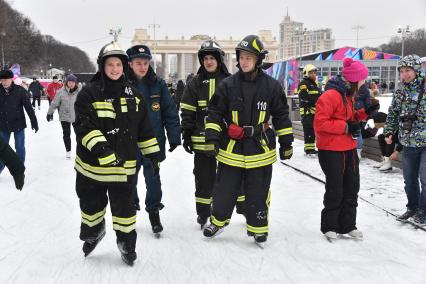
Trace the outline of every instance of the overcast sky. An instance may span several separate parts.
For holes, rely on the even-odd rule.
[[[357,24],[365,27],[359,34],[359,46],[376,46],[389,40],[396,32],[399,25],[410,25],[413,29],[426,28],[426,0],[355,0],[350,1],[330,0],[303,1],[299,0],[212,0],[208,1],[198,0],[152,0],[148,1],[126,0],[44,0],[40,1],[28,0],[9,0],[13,7],[30,18],[39,30],[44,34],[48,34],[65,43],[77,46],[88,53],[91,58],[95,58],[100,48],[112,38],[108,36],[109,29],[121,27],[123,31],[120,41],[124,49],[129,47],[135,28],[146,28],[155,21],[160,27],[155,34],[158,39],[167,35],[171,38],[188,37],[195,34],[205,34],[222,38],[241,38],[248,34],[256,33],[261,29],[270,29],[278,39],[279,24],[285,15],[287,7],[291,19],[302,22],[308,30],[322,28],[332,28],[337,47],[348,45],[356,46],[356,31],[351,28]]]

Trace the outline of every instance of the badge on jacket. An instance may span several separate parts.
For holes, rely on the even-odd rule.
[[[153,102],[151,106],[152,110],[155,111],[159,111],[160,109],[160,103],[158,102]]]

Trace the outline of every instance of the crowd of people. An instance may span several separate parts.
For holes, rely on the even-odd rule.
[[[234,208],[246,218],[246,232],[261,247],[268,240],[269,222],[270,187],[272,175],[272,165],[277,159],[286,160],[293,156],[293,133],[286,96],[280,83],[263,72],[262,68],[267,52],[258,36],[248,35],[236,45],[237,73],[230,74],[224,60],[224,51],[215,40],[204,41],[198,51],[199,71],[185,83],[179,81],[176,90],[156,74],[150,64],[152,57],[150,49],[147,45],[135,45],[124,51],[117,42],[108,43],[100,50],[97,61],[98,69],[91,82],[82,88],[78,84],[78,78],[71,74],[66,77],[64,85],[60,85],[56,77],[46,90],[50,104],[46,119],[52,122],[54,111],[58,109],[67,159],[71,158],[71,125],[74,129],[77,145],[75,161],[77,195],[81,211],[80,239],[84,242],[82,247],[85,257],[90,254],[105,235],[105,215],[109,197],[113,225],[119,250],[124,263],[132,265],[136,259],[136,211],[140,210],[138,190],[138,175],[142,166],[146,187],[145,206],[154,234],[159,235],[163,229],[159,212],[163,209],[160,170],[160,163],[166,159],[166,140],[169,144],[168,153],[173,152],[180,144],[194,158],[195,208],[194,220],[199,224],[205,237],[212,238],[221,233],[230,222]],[[426,222],[426,121],[425,75],[418,56],[408,55],[397,63],[402,85],[395,94],[387,115],[378,111],[377,88],[366,83],[368,68],[359,61],[348,58],[343,59],[342,74],[331,78],[322,91],[317,82],[317,68],[310,63],[303,68],[303,79],[297,88],[304,135],[304,152],[311,157],[317,157],[326,179],[320,230],[328,240],[332,240],[343,234],[359,239],[364,236],[356,223],[358,196],[360,186],[359,151],[362,146],[362,139],[376,135],[378,128],[384,127],[383,134],[378,136],[383,160],[378,166],[384,169],[402,152],[402,168],[408,202],[406,212],[397,218],[402,221],[410,220],[424,226]],[[28,88],[33,98],[32,106],[26,89],[12,83],[13,73],[8,70],[2,70],[0,77],[0,173],[6,164],[14,178],[17,189],[21,190],[24,184],[25,158],[25,110],[30,119],[32,130],[39,131],[34,109],[45,91],[35,79]],[[12,133],[15,137],[16,155],[7,144]],[[370,119],[374,119],[375,127],[371,129],[366,122]]]

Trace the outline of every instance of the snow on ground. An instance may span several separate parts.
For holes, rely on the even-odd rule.
[[[365,235],[364,241],[340,240],[332,244],[326,241],[319,230],[320,214],[324,189],[323,185],[279,163],[275,164],[271,188],[272,194],[270,217],[270,236],[264,250],[259,249],[246,234],[244,218],[239,215],[233,216],[232,222],[219,237],[211,240],[204,239],[196,222],[192,158],[180,147],[168,157],[161,170],[165,208],[160,212],[165,229],[161,239],[154,239],[146,212],[139,212],[137,226],[138,238],[137,247],[138,259],[132,268],[122,263],[116,245],[109,210],[107,214],[107,235],[92,254],[85,259],[81,250],[82,243],[78,238],[80,222],[80,212],[74,187],[75,177],[72,161],[65,160],[65,153],[60,125],[56,113],[54,122],[46,123],[47,102],[43,101],[42,111],[36,111],[41,130],[36,134],[26,129],[27,159],[26,183],[22,192],[15,191],[13,181],[7,169],[0,177],[0,283],[254,283],[362,283],[426,283],[426,233],[398,223],[384,212],[364,202],[359,202],[358,225]],[[404,209],[405,204],[400,170],[387,175],[378,173],[370,166],[375,162],[363,160],[361,164],[362,187],[360,195],[395,211]],[[302,166],[314,175],[322,176],[317,160],[304,157],[301,142],[296,142],[292,164]],[[144,189],[142,180],[140,196]]]

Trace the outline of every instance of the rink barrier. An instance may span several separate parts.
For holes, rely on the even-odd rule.
[[[362,153],[361,152],[362,157],[365,157],[375,161],[381,161],[382,158],[380,149],[377,137],[371,137],[373,138],[364,139],[364,145]],[[292,122],[293,130],[293,134],[295,138],[296,139],[303,140],[304,138],[303,131],[303,127],[300,121],[294,121]],[[392,166],[399,168],[403,167],[402,166],[401,161],[400,159],[396,161],[392,161]],[[400,157],[401,159],[401,153],[400,155],[399,159]]]

